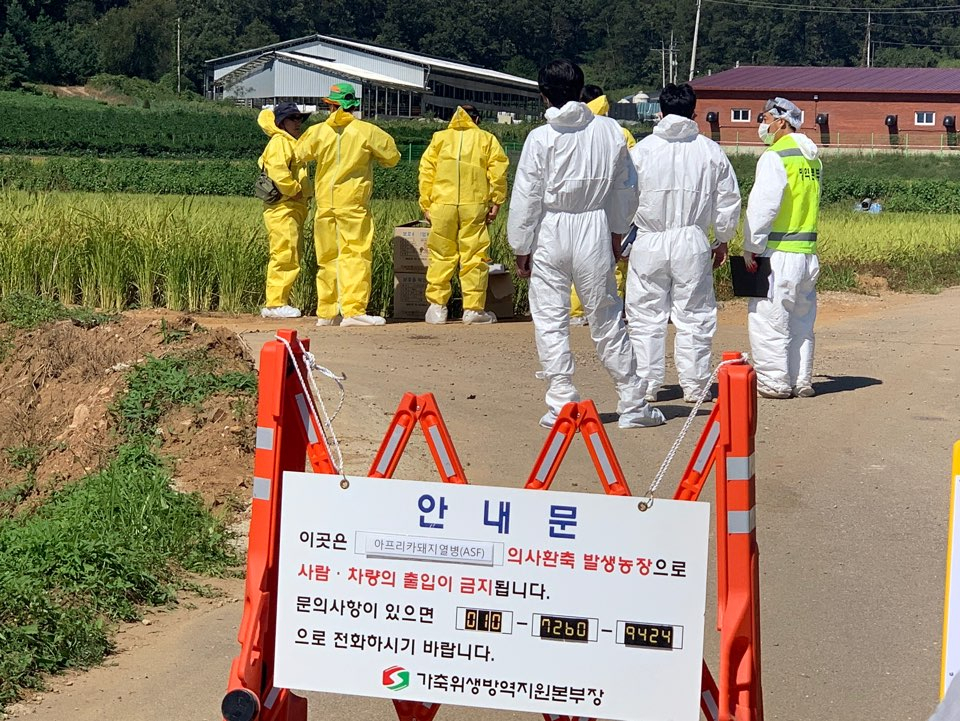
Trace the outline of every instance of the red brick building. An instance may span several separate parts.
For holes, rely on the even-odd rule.
[[[703,133],[725,144],[760,145],[757,133],[758,117],[766,100],[775,96],[785,97],[797,104],[804,113],[803,131],[820,145],[844,147],[948,147],[957,144],[957,124],[960,117],[960,68],[876,68],[743,66],[692,81],[698,97],[697,120]]]

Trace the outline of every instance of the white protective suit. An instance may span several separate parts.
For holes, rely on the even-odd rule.
[[[616,288],[611,233],[626,233],[637,204],[635,176],[620,125],[613,119],[595,116],[584,103],[570,102],[560,108],[549,108],[544,115],[548,123],[532,131],[527,137],[517,169],[509,210],[508,240],[516,255],[532,254],[532,272],[528,294],[542,372],[538,376],[550,382],[546,397],[548,412],[540,422],[548,426],[566,403],[580,401],[572,379],[575,367],[569,339],[570,289],[572,283],[582,302],[599,357],[617,385],[621,428],[663,424],[663,414],[644,403],[644,387],[636,375],[636,362],[621,316],[621,305]]]
[[[695,120],[669,114],[658,123],[653,132],[630,151],[638,174],[639,206],[634,222],[639,230],[631,252],[627,283],[626,306],[630,336],[637,358],[639,376],[647,382],[647,398],[654,397],[664,381],[667,325],[671,318],[676,329],[674,359],[686,400],[697,400],[711,377],[711,345],[718,321],[713,282],[711,243],[706,232],[712,224],[715,235],[714,248],[734,237],[739,221],[741,198],[735,173],[725,153],[715,142],[700,134]]]
[[[819,274],[819,261],[817,255],[767,249],[767,239],[787,188],[787,173],[780,158],[774,152],[764,152],[758,161],[754,185],[748,199],[744,231],[744,251],[770,258],[771,269],[769,298],[751,298],[748,307],[748,327],[753,363],[758,379],[758,389],[765,394],[786,397],[805,388],[812,388],[812,378],[814,351],[814,326],[817,308],[816,285]],[[818,158],[818,147],[803,134],[793,132],[792,136],[807,160]]]

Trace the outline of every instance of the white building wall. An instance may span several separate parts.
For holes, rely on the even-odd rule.
[[[275,84],[277,97],[322,97],[328,95],[331,85],[345,81],[342,76],[336,76],[320,70],[313,70],[278,61],[275,64],[276,79]],[[346,80],[356,88],[358,98],[362,97],[362,86],[358,81]]]
[[[275,74],[271,63],[258,72],[244,78],[236,84],[224,89],[224,97],[239,98],[266,98],[275,97]]]

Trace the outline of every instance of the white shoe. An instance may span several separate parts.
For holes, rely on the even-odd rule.
[[[659,390],[660,390],[658,386],[656,389],[648,389],[645,393],[644,400],[649,403],[657,402]]]
[[[588,326],[588,322],[585,316],[571,316],[569,323],[571,327],[579,327]]]
[[[659,409],[648,406],[639,410],[621,414],[618,423],[618,427],[622,429],[631,429],[658,426],[664,424],[666,420],[662,412]]]
[[[337,315],[332,318],[318,318],[316,322],[316,326],[322,327],[331,326],[337,326],[341,324],[341,316]]]
[[[286,305],[277,307],[264,307],[261,311],[261,317],[273,319],[285,319],[298,318],[302,315],[299,309]]]
[[[694,393],[684,392],[683,399],[685,403],[693,404],[697,403],[700,399],[701,393]],[[712,391],[708,391],[705,398],[704,397],[704,402],[711,402],[714,400],[713,396]]]
[[[448,310],[446,306],[431,303],[425,315],[425,322],[429,324],[445,324],[448,316]]]
[[[787,391],[776,391],[765,388],[758,388],[758,393],[761,397],[769,399],[789,399],[791,396],[791,392]]]
[[[382,326],[386,323],[384,318],[380,316],[362,314],[343,318],[340,325],[343,327],[358,326]]]
[[[816,395],[814,388],[810,385],[802,385],[796,387],[793,392],[796,397],[801,398],[808,398],[812,397]]]
[[[544,428],[552,429],[558,418],[558,414],[552,410],[550,410],[545,414],[543,415],[539,421],[539,425]]]
[[[498,322],[495,314],[489,311],[485,311],[465,310],[462,319],[463,324],[492,324]]]

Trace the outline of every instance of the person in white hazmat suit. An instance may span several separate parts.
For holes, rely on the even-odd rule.
[[[712,340],[717,328],[717,310],[712,271],[726,259],[728,242],[736,233],[741,205],[740,191],[732,165],[719,145],[701,134],[694,119],[696,96],[690,84],[665,86],[659,98],[663,117],[652,133],[630,151],[638,176],[639,206],[634,222],[638,229],[630,259],[627,280],[626,307],[629,334],[637,357],[638,374],[646,383],[646,400],[654,402],[665,377],[665,348],[668,319],[675,325],[674,357],[685,402],[697,402],[710,380]],[[712,245],[707,232],[712,224],[715,236]]]
[[[526,139],[516,173],[508,217],[508,240],[516,255],[518,274],[529,279],[529,300],[542,372],[537,376],[549,382],[546,398],[547,412],[540,420],[541,426],[551,428],[564,404],[581,400],[573,383],[574,361],[570,346],[570,289],[572,283],[584,307],[598,355],[617,385],[621,429],[660,425],[665,417],[644,401],[644,386],[636,374],[636,362],[624,324],[613,271],[623,234],[628,230],[637,202],[635,177],[621,128],[615,120],[596,116],[579,99],[584,83],[583,70],[566,60],[555,60],[540,70],[537,84],[548,107],[545,114],[547,124],[532,131]]]
[[[802,114],[796,104],[779,97],[768,101],[760,118],[759,136],[769,147],[758,160],[754,184],[748,200],[744,233],[744,256],[746,269],[757,271],[756,255],[769,258],[770,269],[768,298],[751,298],[748,309],[748,329],[760,396],[770,398],[811,397],[815,393],[812,384],[814,349],[814,327],[817,308],[816,285],[819,274],[817,251],[817,228],[821,193],[822,167],[817,146],[801,132]]]

